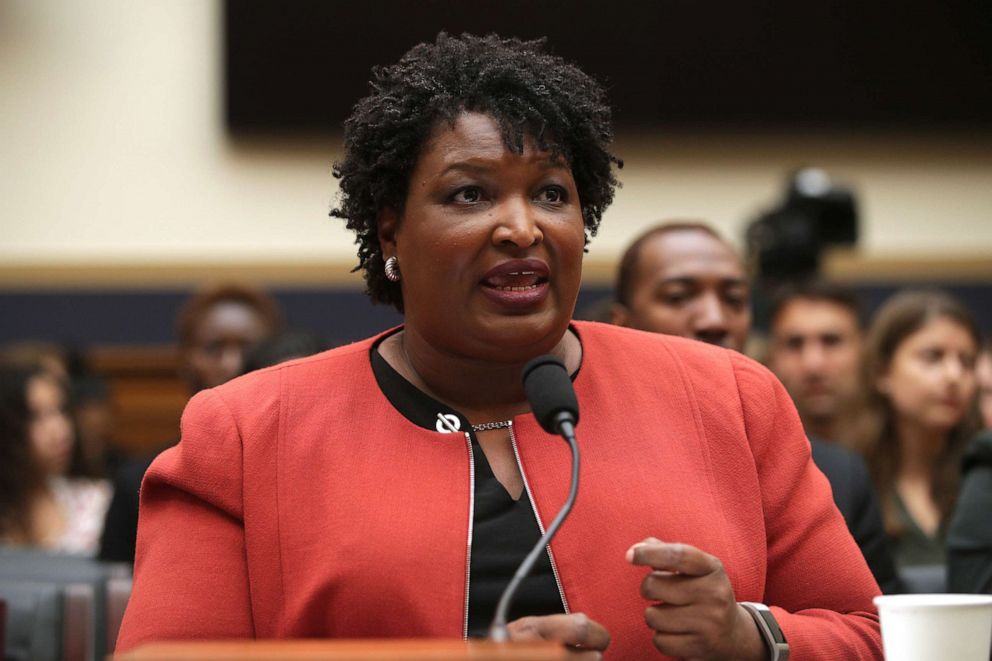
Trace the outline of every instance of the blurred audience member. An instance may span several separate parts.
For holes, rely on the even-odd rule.
[[[714,230],[701,223],[672,223],[651,229],[634,241],[621,260],[613,318],[616,323],[648,331],[698,339],[739,351],[743,351],[751,326],[748,279],[742,260]],[[830,482],[834,500],[881,588],[886,592],[897,592],[901,587],[889,549],[876,497],[864,461],[848,449],[811,438],[813,461]]]
[[[65,347],[58,343],[39,340],[24,340],[4,345],[0,351],[0,363],[10,366],[16,366],[28,369],[38,368],[52,375],[64,383],[69,383],[69,356]]]
[[[978,392],[978,400],[982,426],[986,429],[992,430],[992,343],[987,343],[980,354],[976,364],[976,373]]]
[[[107,381],[99,375],[87,371],[80,375],[72,377],[71,388],[71,409],[75,425],[78,450],[69,474],[75,475],[101,478],[113,475],[123,458],[114,445],[115,414]]]
[[[293,359],[309,356],[332,348],[332,344],[321,336],[308,330],[298,329],[291,329],[282,332],[260,344],[247,355],[245,363],[244,373],[271,366]]]
[[[274,299],[260,289],[242,284],[223,284],[201,290],[186,301],[178,314],[177,327],[181,375],[187,383],[191,395],[201,390],[219,385],[243,373],[248,354],[263,342],[281,331],[284,322],[282,312]],[[134,562],[140,484],[145,472],[158,452],[147,456],[133,459],[124,463],[116,475],[114,497],[109,509],[100,549],[100,558],[109,561]],[[173,439],[159,450],[174,445],[177,439]]]
[[[67,387],[68,406],[74,427],[75,444],[67,475],[71,477],[84,477],[102,479],[112,475],[121,457],[112,444],[114,420],[113,410],[106,381],[89,367],[83,354],[77,350],[58,343],[35,340],[27,340],[9,344],[0,349],[0,363],[30,369],[40,369],[56,378]]]
[[[891,297],[877,313],[866,338],[865,357],[866,417],[857,442],[865,455],[882,500],[886,528],[895,543],[896,561],[900,566],[933,565],[945,562],[944,536],[958,490],[960,463],[965,446],[978,427],[974,406],[975,388],[975,365],[980,336],[968,308],[946,293],[929,291],[906,291]]]
[[[11,545],[34,546],[57,552],[87,555],[96,554],[106,510],[111,497],[110,486],[106,481],[66,477],[75,442],[63,382],[49,371],[12,366],[0,367],[0,543]]]
[[[249,351],[281,330],[283,323],[283,315],[277,304],[269,295],[253,287],[237,284],[225,284],[202,290],[187,301],[179,312],[177,330],[180,352],[180,371],[189,386],[191,394],[219,385],[242,373],[246,356]]]
[[[751,326],[750,289],[744,267],[736,252],[711,227],[699,222],[672,222],[653,227],[635,240],[622,256],[616,286],[616,301],[612,310],[612,323],[642,330],[685,336],[742,351]]]
[[[992,593],[992,509],[992,431],[985,430],[977,436],[967,449],[963,465],[963,478],[957,503],[948,531],[948,591],[960,593]]]
[[[824,282],[812,282],[783,289],[774,297],[770,312],[770,334],[767,361],[770,368],[786,387],[796,405],[807,433],[822,440],[850,442],[852,417],[858,411],[857,402],[860,392],[862,333],[860,304],[856,294],[845,286]]]

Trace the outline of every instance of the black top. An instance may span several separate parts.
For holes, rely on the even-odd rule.
[[[376,345],[371,352],[373,372],[380,388],[392,405],[405,417],[418,426],[438,431],[438,413],[458,420],[456,427],[467,432],[470,437],[475,469],[474,506],[469,583],[469,635],[475,637],[486,636],[500,596],[520,564],[542,535],[526,491],[518,500],[513,500],[496,478],[467,419],[463,415],[419,390],[393,369],[379,353]],[[530,576],[522,582],[508,615],[508,622],[529,615],[540,615],[565,612],[548,554],[545,550],[540,556]]]

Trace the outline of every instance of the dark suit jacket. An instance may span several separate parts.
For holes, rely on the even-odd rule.
[[[121,462],[114,476],[114,487],[113,496],[106,515],[98,557],[102,561],[134,563],[135,553],[138,522],[139,492],[143,477],[157,454],[157,452],[146,456],[134,457]],[[164,450],[174,445],[176,441],[160,449]]]
[[[829,480],[836,506],[840,510],[851,533],[861,550],[877,582],[884,593],[897,593],[903,590],[897,573],[882,520],[879,506],[866,465],[859,455],[837,444],[810,437],[813,461]]]
[[[977,436],[968,448],[964,461],[964,476],[956,509],[951,521],[948,536],[948,589],[953,592],[974,593],[992,593],[992,490],[992,430],[986,430]]]

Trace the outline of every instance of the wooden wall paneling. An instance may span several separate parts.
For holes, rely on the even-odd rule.
[[[190,396],[187,387],[178,374],[178,351],[173,345],[152,345],[148,346],[108,346],[94,347],[87,352],[87,359],[92,368],[108,380],[115,417],[114,443],[126,453],[141,454],[156,451],[178,439],[181,413]]]

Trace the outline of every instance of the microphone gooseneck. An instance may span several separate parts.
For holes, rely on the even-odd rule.
[[[531,360],[525,367],[522,373],[525,393],[534,415],[543,429],[549,433],[562,436],[570,446],[572,459],[570,489],[566,501],[539,541],[524,559],[501,596],[490,629],[490,639],[501,642],[508,640],[506,620],[509,607],[516,592],[523,580],[530,573],[542,550],[546,548],[574,505],[579,483],[579,451],[575,436],[575,427],[578,421],[578,403],[571,380],[563,363],[554,356],[546,355]]]

